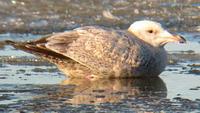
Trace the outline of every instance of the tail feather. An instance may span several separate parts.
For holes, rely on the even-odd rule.
[[[4,44],[9,45],[14,45],[16,42],[10,40],[6,40],[5,39]]]
[[[32,43],[28,42],[17,42],[9,40],[5,40],[3,43],[6,45],[10,45],[16,48],[35,55],[43,58],[44,59],[48,60],[53,63],[56,64],[57,64],[61,61],[68,59],[67,57],[57,53],[46,48],[38,46]]]
[[[34,51],[30,48],[26,47],[27,45],[27,43],[23,42],[17,42],[9,40],[5,40],[4,43],[4,45],[10,45],[17,49],[19,49],[25,51],[29,53],[33,53]]]
[[[22,48],[26,45],[25,44],[24,42],[17,42],[10,40],[6,40],[2,42],[4,46],[5,45],[10,45],[16,48],[17,49],[24,49]]]

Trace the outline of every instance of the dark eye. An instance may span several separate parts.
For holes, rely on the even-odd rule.
[[[148,30],[148,33],[153,33],[153,30]]]

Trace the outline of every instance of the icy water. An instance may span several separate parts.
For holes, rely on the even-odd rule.
[[[78,112],[112,112],[116,113],[125,112],[178,112],[200,112],[200,23],[200,5],[199,0],[173,0],[148,0],[144,1],[136,0],[87,0],[83,1],[75,0],[45,0],[40,1],[36,0],[0,0],[0,41],[8,39],[21,41],[37,39],[47,33],[63,31],[86,25],[100,25],[118,29],[126,29],[133,21],[141,19],[151,19],[161,22],[169,31],[183,35],[189,41],[185,44],[168,44],[166,48],[169,54],[169,64],[164,72],[160,76],[160,78],[144,79],[111,79],[90,81],[82,79],[69,79],[52,64],[44,60],[19,50],[17,50],[9,46],[3,47],[0,43],[0,112],[69,112],[73,113]]]

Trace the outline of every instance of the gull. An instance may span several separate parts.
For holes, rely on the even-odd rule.
[[[58,66],[58,68],[71,78],[118,78],[141,77],[155,77],[159,75],[165,69],[167,62],[167,53],[163,46],[170,42],[174,42],[185,43],[186,41],[182,36],[178,35],[173,35],[163,28],[160,23],[154,21],[146,20],[139,20],[141,21],[136,21],[126,30],[116,30],[109,28],[97,26],[86,26],[78,28],[68,31],[53,34],[45,36],[39,39],[25,42],[17,42],[9,40],[6,40],[5,43],[14,46],[14,47],[36,55],[48,60]]]

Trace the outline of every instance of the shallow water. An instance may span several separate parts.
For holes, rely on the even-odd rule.
[[[86,2],[75,0],[61,0],[57,2],[53,0],[44,0],[40,1],[30,0],[0,0],[1,11],[0,16],[0,41],[9,39],[19,41],[32,40],[44,36],[42,34],[66,30],[85,25],[100,25],[119,29],[123,29],[127,28],[129,24],[136,20],[143,19],[151,19],[161,22],[165,27],[171,31],[186,37],[188,42],[185,44],[169,44],[165,47],[169,54],[169,64],[164,72],[160,76],[160,78],[144,79],[121,79],[99,80],[91,81],[80,79],[69,79],[52,64],[31,54],[15,49],[9,46],[4,47],[0,44],[0,112],[78,112],[110,112],[111,110],[114,112],[164,112],[200,112],[200,35],[199,31],[200,15],[200,6],[198,0],[191,0],[187,1],[177,0],[173,1],[169,0],[148,0],[144,1],[136,0],[101,0],[103,1],[90,0]]]

